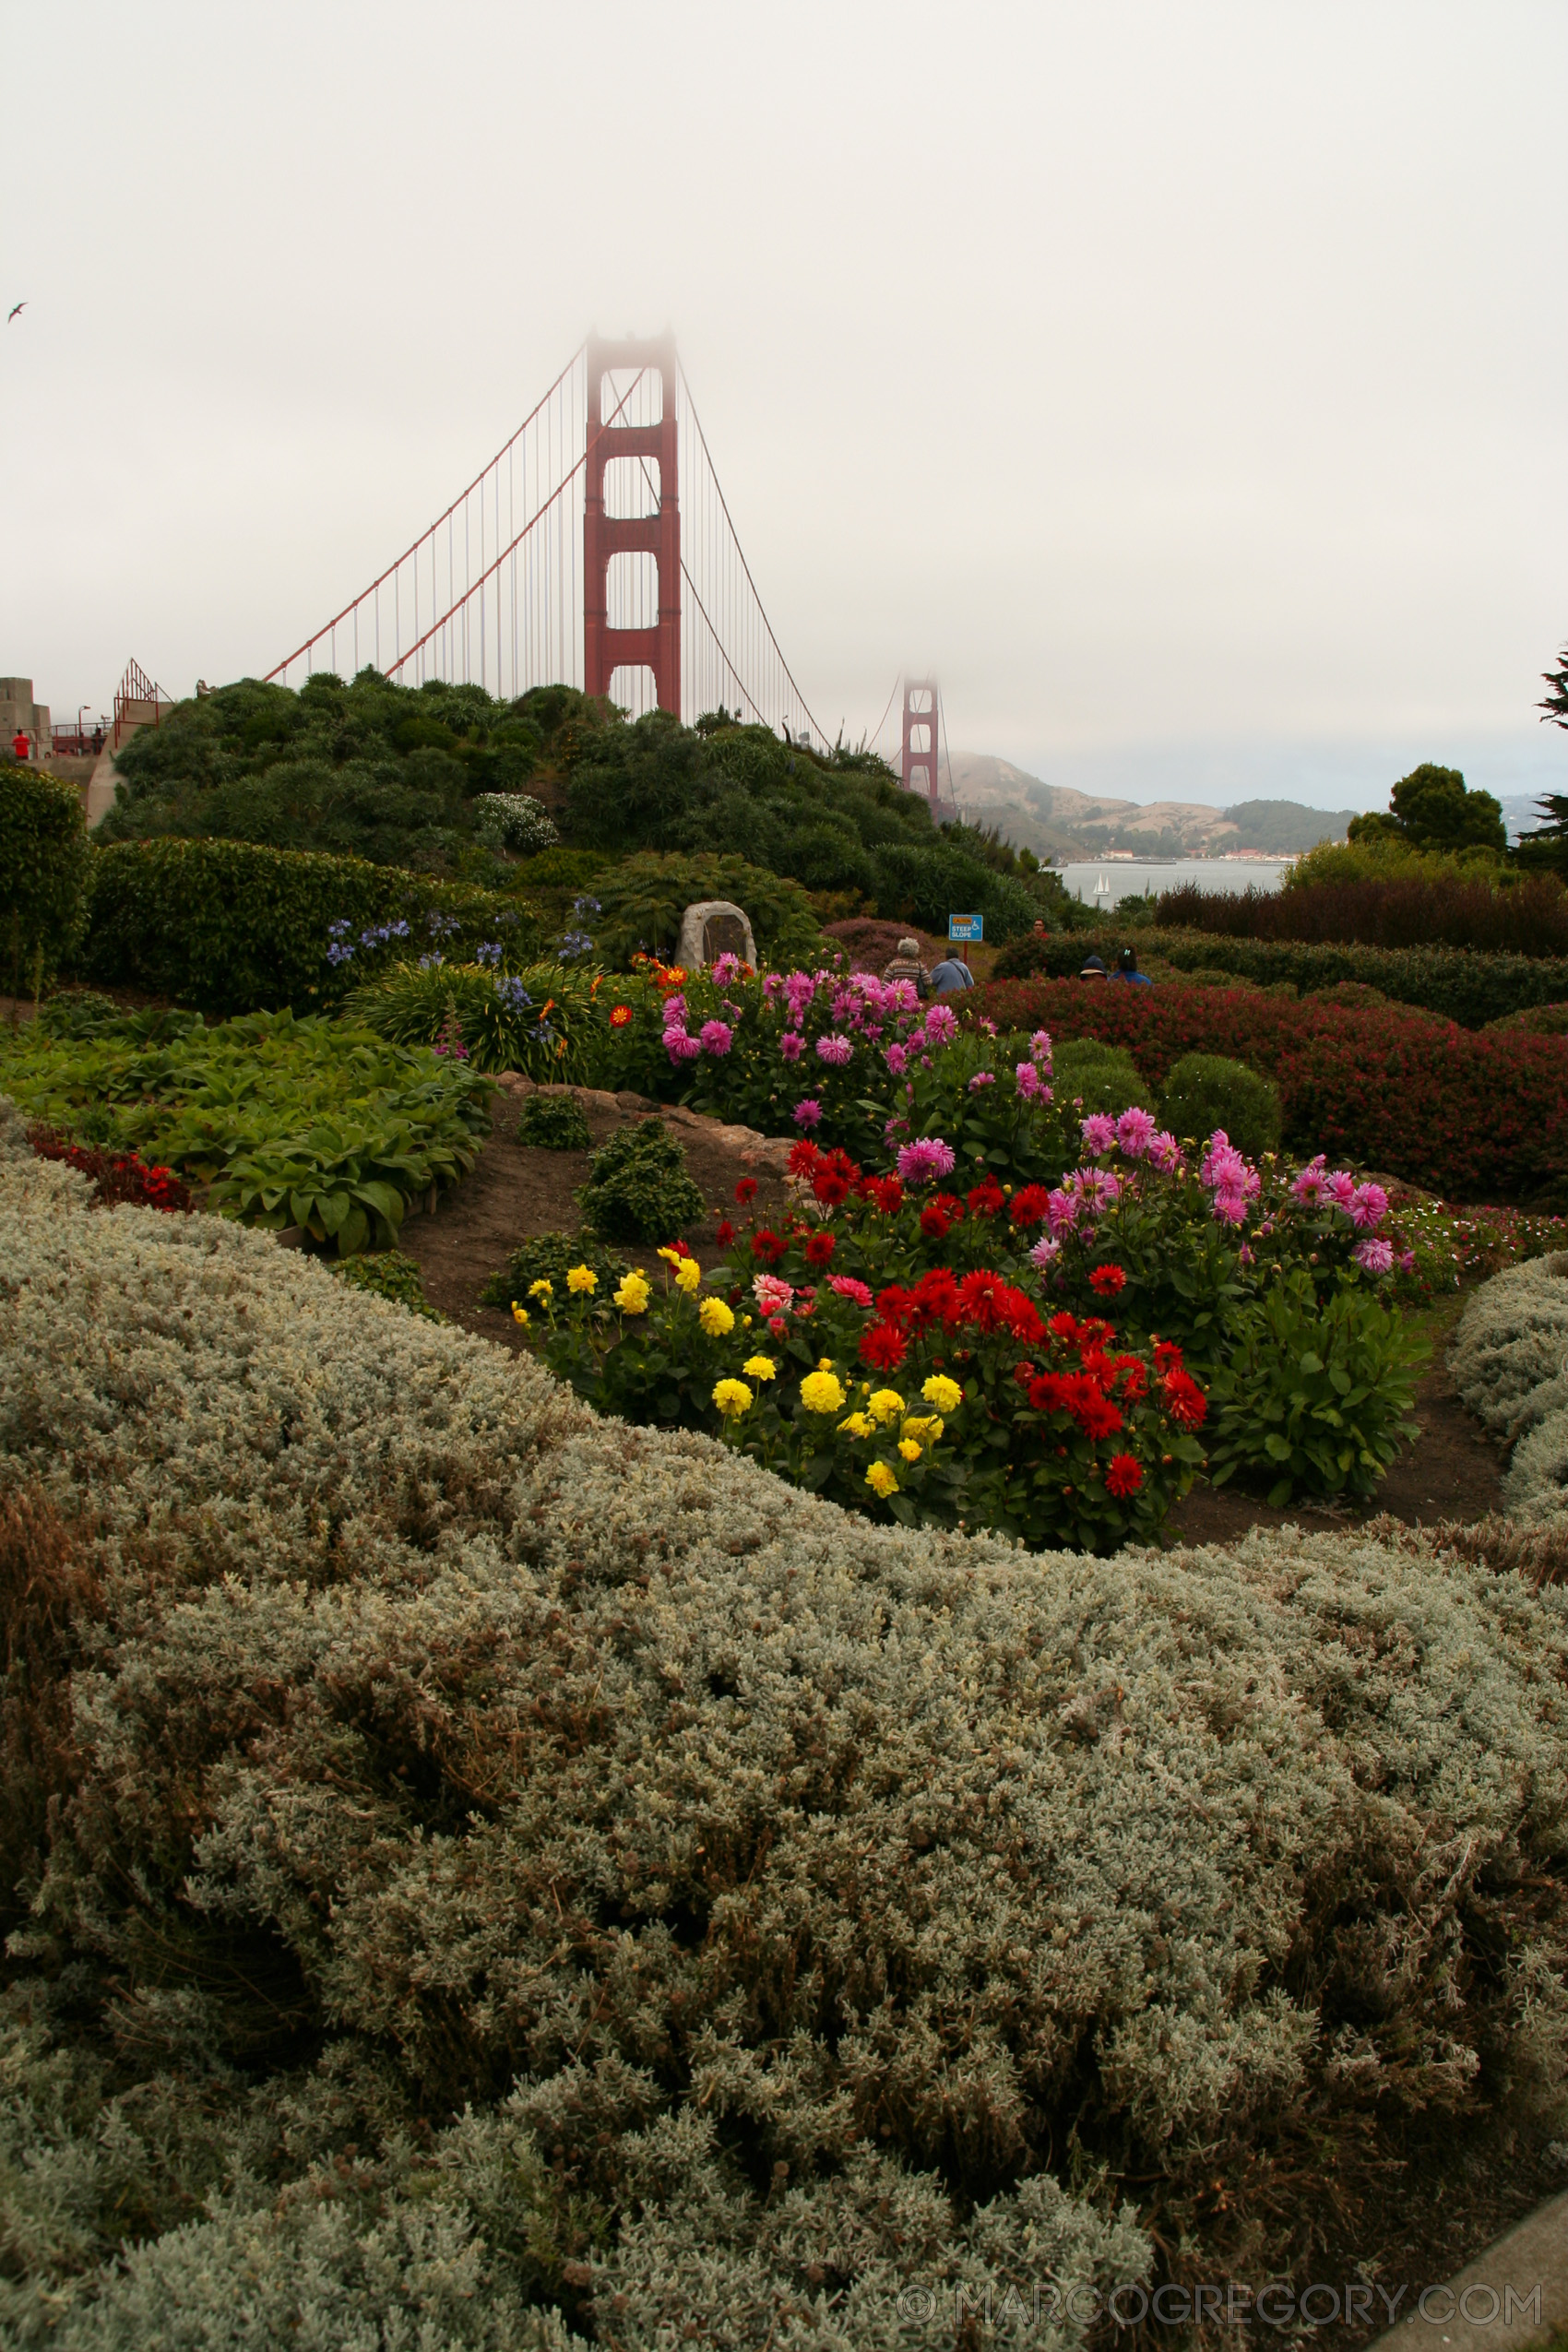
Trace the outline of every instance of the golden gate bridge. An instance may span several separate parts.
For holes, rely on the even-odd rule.
[[[654,339],[588,339],[492,461],[396,561],[266,674],[284,685],[314,670],[372,667],[402,683],[474,682],[502,699],[536,686],[564,682],[640,715],[656,707],[690,718],[721,707],[826,750],[829,746],[782,653],[742,547],[671,336]]]

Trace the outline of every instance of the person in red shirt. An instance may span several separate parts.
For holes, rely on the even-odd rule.
[[[15,757],[19,762],[25,762],[30,758],[30,738],[24,731],[19,729],[13,739],[11,749]]]

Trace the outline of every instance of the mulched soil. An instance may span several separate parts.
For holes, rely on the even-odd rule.
[[[521,1145],[514,1139],[520,1094],[504,1090],[492,1099],[493,1135],[474,1170],[432,1216],[413,1215],[404,1223],[401,1247],[420,1264],[427,1298],[455,1323],[516,1350],[527,1344],[506,1310],[479,1306],[478,1292],[522,1240],[540,1231],[575,1231],[579,1218],[574,1194],[587,1179],[588,1155]],[[1499,1509],[1505,1454],[1460,1403],[1443,1363],[1450,1316],[1438,1320],[1431,1367],[1419,1386],[1415,1413],[1422,1436],[1398,1457],[1374,1496],[1356,1510],[1328,1511],[1301,1504],[1280,1511],[1233,1486],[1216,1491],[1200,1483],[1171,1514],[1166,1530],[1168,1542],[1224,1544],[1255,1526],[1340,1529],[1384,1513],[1408,1525],[1476,1521]],[[716,1226],[733,1207],[735,1184],[745,1176],[756,1178],[758,1209],[765,1217],[784,1206],[785,1189],[778,1171],[743,1152],[711,1123],[675,1121],[691,1174],[709,1206],[709,1218],[685,1237],[706,1270],[721,1261]],[[630,1121],[659,1113],[639,1096],[587,1095],[584,1108],[595,1146]],[[627,1260],[657,1269],[651,1252],[626,1250]]]

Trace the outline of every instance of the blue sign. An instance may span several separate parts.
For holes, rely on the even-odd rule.
[[[983,917],[979,914],[949,914],[948,938],[950,942],[980,943],[983,938]]]

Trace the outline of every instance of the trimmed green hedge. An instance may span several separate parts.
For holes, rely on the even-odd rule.
[[[0,761],[0,950],[6,986],[14,995],[50,977],[77,944],[86,923],[89,850],[79,795],[76,788],[20,762]]]
[[[1304,994],[1350,981],[1372,987],[1391,1000],[1430,1011],[1475,1029],[1524,1007],[1568,999],[1568,959],[1437,946],[1411,949],[1384,949],[1352,944],[1260,940],[1193,931],[1111,930],[1019,940],[1003,950],[993,969],[996,979],[1062,978],[1076,975],[1091,949],[1113,966],[1116,954],[1131,939],[1143,964],[1158,958],[1184,970],[1224,971],[1265,986],[1289,981]]]
[[[82,977],[100,983],[141,986],[204,1011],[231,1014],[293,1006],[301,1012],[334,1005],[362,975],[363,951],[335,965],[328,961],[329,926],[347,922],[350,942],[366,927],[408,921],[416,955],[433,916],[442,920],[441,951],[454,961],[489,937],[505,942],[509,964],[526,960],[540,945],[540,927],[531,908],[511,898],[353,858],[278,849],[231,840],[166,838],[113,845],[92,852],[91,924],[77,964]]]

